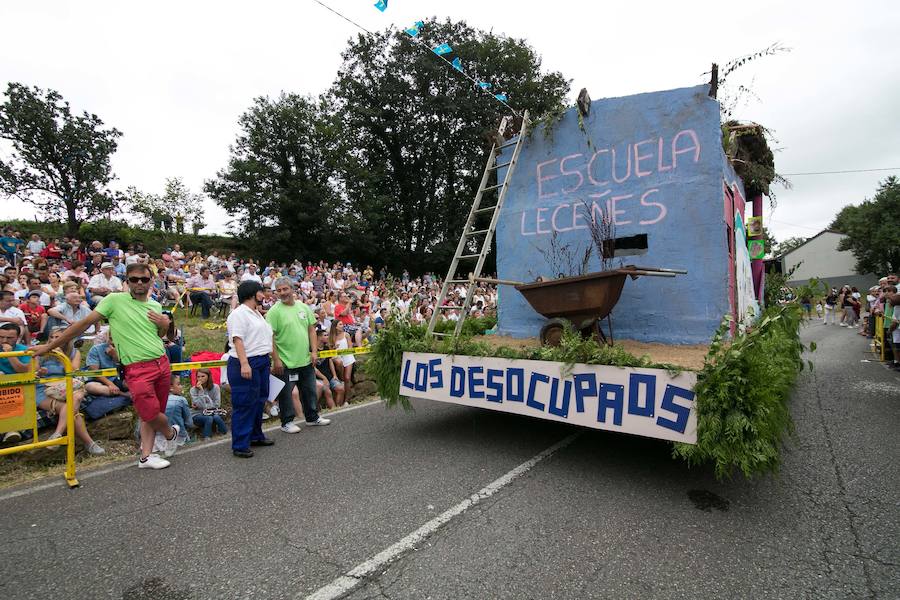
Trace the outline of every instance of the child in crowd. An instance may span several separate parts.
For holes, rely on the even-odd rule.
[[[319,358],[314,365],[317,379],[317,392],[319,396],[324,395],[327,408],[332,408],[343,405],[345,400],[344,385],[339,375],[342,371],[343,365],[337,357]],[[320,351],[329,349],[328,338],[325,331],[321,329],[317,331],[318,347]]]
[[[339,320],[335,319],[332,324],[328,339],[329,346],[333,349],[346,349],[351,347],[348,334],[345,331],[342,324]],[[357,359],[351,354],[339,356],[341,367],[338,373],[344,385],[345,396],[349,396],[352,385],[352,376],[353,366]]]
[[[191,414],[190,406],[186,398],[182,395],[181,379],[174,376],[166,404],[165,414],[170,424],[177,425],[179,429],[178,445],[184,445],[188,440],[187,430],[194,426]],[[161,433],[157,433],[154,450],[165,448],[165,439]]]
[[[205,441],[212,437],[214,425],[220,434],[224,434],[228,432],[224,417],[227,413],[221,406],[221,393],[220,386],[213,381],[210,369],[202,368],[197,371],[196,385],[190,388],[191,403],[193,408],[192,417],[195,426],[202,429],[201,435]]]

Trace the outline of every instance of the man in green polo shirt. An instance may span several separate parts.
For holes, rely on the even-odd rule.
[[[293,421],[295,414],[292,401],[292,393],[295,386],[299,387],[302,408],[307,425],[328,425],[331,421],[318,415],[315,366],[317,355],[316,316],[304,302],[297,302],[294,296],[293,281],[288,277],[278,277],[275,282],[275,290],[279,300],[266,314],[266,319],[272,328],[274,346],[272,372],[285,383],[279,395],[279,412],[282,423],[281,430],[286,433],[297,433],[301,430]]]
[[[162,312],[160,304],[148,297],[152,276],[147,264],[133,263],[126,268],[127,292],[108,294],[88,316],[68,327],[56,341],[34,348],[35,355],[40,356],[74,339],[104,318],[110,322],[111,336],[115,341],[125,378],[136,411],[140,417],[141,449],[138,468],[162,469],[171,463],[152,452],[157,432],[165,437],[165,456],[171,456],[176,451],[179,426],[170,426],[164,413],[171,383],[170,365],[161,338],[168,331],[169,319]]]

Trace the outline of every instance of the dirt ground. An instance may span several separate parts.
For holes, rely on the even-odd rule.
[[[669,345],[657,343],[637,342],[639,341],[616,339],[615,344],[621,346],[628,352],[637,356],[647,355],[654,362],[673,364],[687,369],[698,370],[702,369],[705,357],[709,349],[707,345]],[[505,346],[515,349],[540,346],[540,342],[538,338],[519,339],[506,336],[490,335],[475,337],[477,341],[485,342],[495,347]]]

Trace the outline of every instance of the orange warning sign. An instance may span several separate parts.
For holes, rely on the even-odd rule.
[[[0,419],[19,417],[23,416],[25,411],[25,392],[23,386],[11,386],[7,387],[0,387]]]

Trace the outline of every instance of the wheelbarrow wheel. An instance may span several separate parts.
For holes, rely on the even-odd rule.
[[[542,327],[540,334],[540,341],[543,346],[556,347],[560,345],[562,337],[565,327],[569,324],[567,320],[563,319],[552,319]]]

